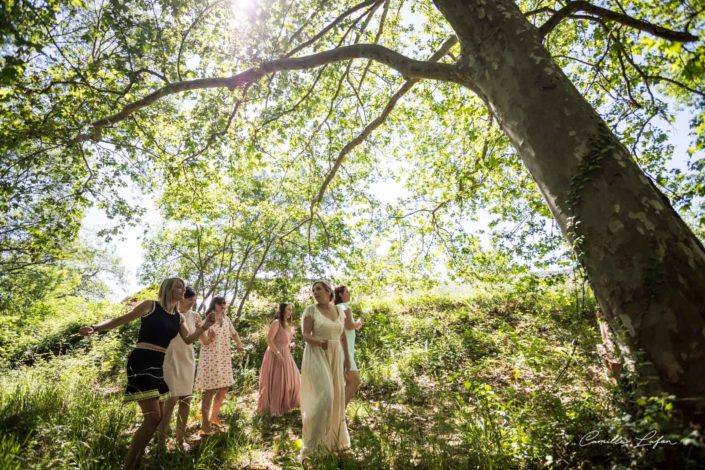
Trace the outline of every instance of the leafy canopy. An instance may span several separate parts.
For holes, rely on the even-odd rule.
[[[326,251],[341,273],[370,272],[381,278],[433,278],[447,271],[462,279],[532,264],[547,266],[566,260],[566,249],[533,182],[483,104],[469,90],[450,83],[409,78],[376,60],[342,60],[296,70],[256,68],[273,60],[302,57],[355,44],[377,44],[414,59],[451,64],[458,60],[459,46],[451,40],[452,30],[430,1],[368,0],[362,2],[274,1],[97,0],[93,1],[4,1],[0,11],[0,117],[0,270],[3,275],[60,259],[75,236],[86,208],[95,203],[116,220],[116,231],[140,215],[140,206],[129,199],[131,184],[156,197],[165,218],[173,222],[151,239],[145,277],[158,276],[165,268],[159,259],[173,259],[179,270],[198,277],[202,287],[215,282],[220,264],[191,263],[182,255],[201,246],[212,256],[231,253],[234,267],[242,263],[250,245],[261,255],[271,239],[262,267],[249,260],[248,272],[294,272],[303,277],[317,270],[312,259]],[[699,203],[705,195],[703,147],[705,143],[703,1],[597,0],[590,2],[518,1],[530,22],[539,27],[552,56],[633,153],[639,164],[672,199],[701,236],[705,229],[705,216]],[[685,165],[674,166],[670,129],[679,112],[691,116],[692,145]],[[261,78],[245,82],[214,80],[249,70]],[[393,274],[393,265],[409,264],[407,273]],[[387,189],[396,189],[400,197],[381,197]],[[476,230],[490,219],[488,235]]]

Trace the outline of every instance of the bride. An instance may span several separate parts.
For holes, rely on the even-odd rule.
[[[344,371],[349,368],[350,362],[344,329],[345,310],[332,304],[333,290],[327,282],[317,280],[311,288],[316,303],[307,307],[302,315],[302,333],[306,344],[303,356],[301,371],[301,407],[303,426],[303,445],[300,457],[304,458],[320,446],[332,450],[341,450],[350,447],[350,440],[345,419],[345,390]]]

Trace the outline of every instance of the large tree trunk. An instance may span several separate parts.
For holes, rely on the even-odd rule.
[[[705,424],[705,249],[659,191],[643,173],[597,113],[575,88],[548,54],[535,30],[511,0],[435,0],[436,5],[452,26],[461,41],[463,70],[467,73],[468,81],[486,100],[535,180],[564,234],[570,239],[586,269],[597,298],[611,324],[623,333],[637,360],[637,371],[653,389],[674,393],[679,407],[690,419]]]

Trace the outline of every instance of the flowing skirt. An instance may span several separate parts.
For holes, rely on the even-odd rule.
[[[300,403],[300,375],[299,370],[287,346],[287,348],[281,348],[282,356],[278,359],[271,349],[266,350],[260,371],[259,380],[260,391],[257,407],[258,412],[268,412],[273,415],[280,415],[298,407]]]
[[[350,445],[350,439],[345,419],[344,355],[340,340],[328,340],[327,351],[313,345],[306,344],[302,361],[301,376],[301,407],[303,426],[303,445],[301,453],[302,458],[315,451],[318,446],[323,446],[331,450],[347,449]]]

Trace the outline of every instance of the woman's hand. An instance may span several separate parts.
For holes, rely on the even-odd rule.
[[[239,343],[236,347],[237,351],[240,353],[244,353],[244,347],[240,344]]]
[[[344,359],[344,371],[349,371],[350,367],[350,359],[347,355]]]
[[[361,318],[357,320],[357,328],[355,328],[359,330],[363,325],[363,321]]]
[[[202,326],[205,329],[209,329],[216,321],[214,312],[211,312],[210,314],[206,316],[205,321]]]
[[[328,345],[328,341],[326,340],[321,340],[320,346],[323,350],[327,350]]]
[[[85,326],[80,328],[79,333],[82,336],[88,336],[94,334],[96,331],[94,327],[92,326]]]

